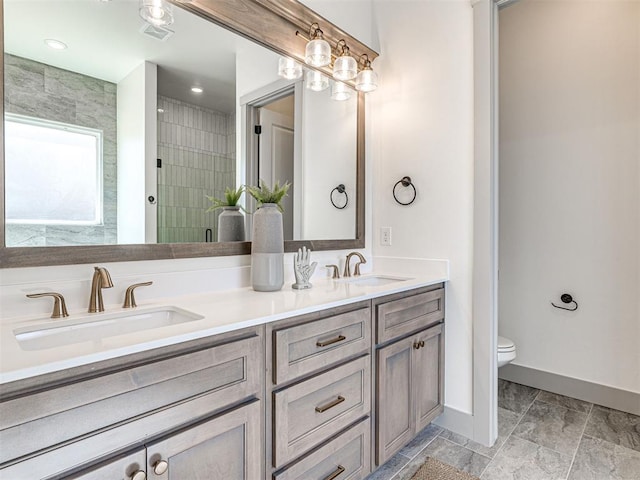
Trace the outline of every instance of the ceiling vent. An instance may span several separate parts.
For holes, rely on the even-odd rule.
[[[160,26],[156,26],[146,23],[140,30],[141,33],[148,36],[160,41],[165,41],[175,33],[171,30]]]

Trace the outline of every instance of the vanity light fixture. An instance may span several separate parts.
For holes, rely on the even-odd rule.
[[[311,70],[306,71],[306,88],[317,92],[325,90],[329,87],[329,78],[323,74],[317,71]]]
[[[301,77],[303,73],[302,67],[299,63],[292,59],[287,57],[280,57],[278,64],[278,75],[286,79],[291,80],[297,79]]]
[[[333,81],[331,91],[331,98],[338,101],[343,101],[347,100],[351,98],[352,91],[350,87],[348,87],[345,83],[338,81]]]
[[[316,67],[323,67],[329,65],[331,62],[331,46],[323,37],[323,33],[318,24],[317,23],[313,23],[310,28],[309,33],[309,40],[305,49],[305,62],[309,65]]]
[[[344,40],[340,40],[336,46],[337,57],[333,66],[333,77],[338,80],[350,80],[356,77],[358,72],[357,69],[357,61],[350,54],[349,48]]]
[[[58,40],[54,39],[45,39],[44,42],[49,48],[56,50],[64,50],[68,48],[66,44]]]
[[[198,94],[199,94],[203,93],[203,89],[200,87],[195,86],[191,87],[191,92]]]
[[[145,21],[155,26],[167,26],[172,24],[174,20],[173,15],[173,7],[165,0],[139,0],[139,14]]]
[[[359,91],[365,92],[369,92],[373,91],[377,88],[378,84],[378,77],[376,73],[372,70],[371,66],[371,62],[366,54],[364,54],[360,57],[364,64],[363,68],[357,75],[355,83],[356,83],[355,88]]]

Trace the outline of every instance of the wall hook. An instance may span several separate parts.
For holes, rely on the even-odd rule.
[[[412,182],[410,176],[405,176],[395,184],[392,191],[394,199],[398,204],[406,206],[411,204],[415,201],[417,194],[416,188]],[[413,195],[411,200],[407,202],[403,202],[398,199],[396,195],[396,189],[398,185],[402,185],[404,187],[411,187],[413,190]]]
[[[565,310],[570,311],[574,311],[578,309],[578,305],[577,303],[570,294],[566,293],[565,293],[560,296],[561,301],[565,304],[571,304],[571,303],[575,304],[575,308],[569,308],[559,305],[554,304],[556,303],[551,302],[552,306],[556,308]]]

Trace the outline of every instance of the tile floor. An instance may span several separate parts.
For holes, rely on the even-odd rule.
[[[434,425],[430,425],[380,469],[368,477],[367,480],[409,480],[428,455],[486,480],[640,480],[640,417],[578,400],[506,381],[499,380],[498,438],[494,446],[489,448]]]

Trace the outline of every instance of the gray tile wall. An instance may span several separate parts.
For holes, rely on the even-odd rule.
[[[103,130],[103,186],[104,224],[88,226],[6,224],[6,241],[8,246],[49,246],[107,244],[115,244],[117,240],[117,213],[116,200],[117,190],[116,167],[116,88],[115,84],[5,53],[5,108],[7,112]]]
[[[159,95],[158,108],[164,111],[158,114],[158,156],[162,161],[162,168],[158,170],[158,243],[201,242],[205,240],[206,228],[212,229],[214,242],[217,237],[217,218],[219,212],[205,213],[210,204],[207,195],[223,198],[225,187],[235,185],[235,116],[211,110]]]

